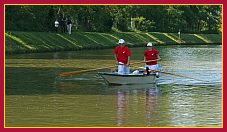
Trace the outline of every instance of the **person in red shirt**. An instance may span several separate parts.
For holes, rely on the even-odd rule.
[[[145,68],[149,68],[149,70],[158,70],[158,66],[157,61],[161,59],[159,55],[157,50],[154,48],[153,49],[153,44],[150,42],[148,43],[147,44],[148,49],[144,52],[144,61],[146,62],[145,67]]]
[[[130,59],[131,53],[130,49],[126,46],[125,45],[125,41],[122,39],[120,39],[118,43],[119,43],[119,47],[118,45],[114,50],[114,55],[116,63],[117,65],[118,63],[118,74],[129,74],[130,72],[129,66],[130,64]]]

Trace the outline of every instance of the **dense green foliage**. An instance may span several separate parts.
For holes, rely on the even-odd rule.
[[[215,33],[219,32],[221,28],[222,9],[221,5],[163,5],[165,6],[159,5],[104,5],[53,5],[6,5],[6,30],[15,31],[33,31],[52,32],[54,27],[54,21],[57,19],[61,19],[64,17],[71,16],[73,23],[73,31],[104,32],[108,32],[112,30],[128,31],[132,31],[165,32],[178,32],[179,30],[184,33]]]
[[[167,45],[172,44],[205,44],[214,43],[221,44],[222,37],[221,34],[182,34],[180,40],[177,33],[171,33],[149,32],[145,33],[125,32],[102,33],[92,32],[76,32],[70,35],[64,34],[49,33],[41,32],[20,32],[14,31],[5,33],[6,39],[6,53],[19,53],[38,52],[55,51],[72,50],[89,49],[104,48],[108,48],[117,46],[118,39],[123,37],[126,41],[126,43],[129,47],[136,46],[145,46],[146,43],[150,41],[160,45],[167,44]]]

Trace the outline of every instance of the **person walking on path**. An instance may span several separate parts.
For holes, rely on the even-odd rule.
[[[56,18],[55,24],[54,22],[55,26],[55,32],[57,33],[58,32],[59,24],[58,20]]]
[[[69,35],[70,35],[72,30],[71,31],[72,27],[72,21],[70,17],[68,17],[67,20],[67,30]]]

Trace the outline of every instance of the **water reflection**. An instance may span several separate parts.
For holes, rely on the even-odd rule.
[[[146,96],[146,126],[151,126],[152,124],[153,116],[155,109],[156,104],[157,102],[158,88],[153,88],[155,89],[149,89],[145,92]]]
[[[6,56],[6,84],[5,88],[6,102],[6,126],[64,126],[121,126],[150,126],[154,127],[173,126],[179,127],[186,126],[213,126],[217,127],[222,126],[222,56],[222,46],[161,46],[156,48],[160,51],[162,58],[160,62],[165,71],[175,74],[180,74],[211,82],[210,83],[179,77],[175,77],[163,74],[157,80],[158,86],[154,85],[139,85],[107,86],[102,78],[97,78],[97,71],[63,79],[56,79],[56,76],[61,72],[93,68],[98,68],[102,65],[114,65],[113,58],[112,49],[108,49],[84,51],[32,54]],[[142,48],[132,48],[133,55],[132,62],[137,62],[142,59],[145,46]],[[100,52],[103,54],[97,55]]]
[[[128,106],[129,102],[129,91],[118,91],[117,94],[117,126],[123,126],[125,125],[125,121],[127,117]]]
[[[129,85],[113,86],[109,86],[110,90],[117,89],[117,115],[117,126],[126,126],[131,122],[135,122],[135,126],[141,124],[136,121],[138,120],[134,120],[130,117],[133,115],[136,117],[139,115],[140,117],[138,118],[144,118],[146,123],[142,126],[151,126],[152,124],[153,116],[159,92],[159,90],[156,84],[148,84],[146,85]],[[131,113],[132,115],[131,114],[129,118],[129,113]],[[140,110],[142,109],[143,111]]]

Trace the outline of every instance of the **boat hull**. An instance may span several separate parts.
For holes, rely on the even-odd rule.
[[[149,75],[140,74],[136,75],[131,74],[125,75],[120,75],[116,73],[107,73],[103,72],[98,74],[109,84],[112,85],[117,84],[121,85],[128,84],[152,84],[156,83],[156,75],[157,74],[153,73]]]

